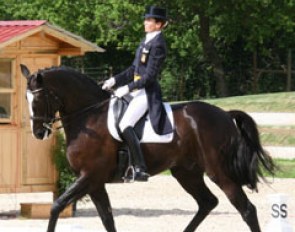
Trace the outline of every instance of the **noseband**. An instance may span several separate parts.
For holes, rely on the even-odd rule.
[[[44,94],[46,101],[46,112],[44,116],[30,116],[30,119],[33,120],[40,120],[44,121],[43,123],[43,127],[51,131],[52,131],[52,125],[56,122],[61,120],[61,117],[49,116],[50,114],[54,114],[51,102],[50,101],[50,96],[52,96],[55,101],[58,102],[59,105],[62,105],[62,103],[58,96],[57,96],[51,91],[46,88],[40,88],[32,91],[28,91],[34,95],[37,93],[42,92],[44,92]]]

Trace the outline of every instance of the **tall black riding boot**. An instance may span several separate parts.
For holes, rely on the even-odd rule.
[[[123,131],[122,136],[124,140],[127,144],[130,150],[131,155],[134,163],[135,169],[135,180],[138,181],[147,181],[150,174],[146,173],[146,169],[147,170],[143,154],[142,153],[139,140],[132,127],[128,127]]]

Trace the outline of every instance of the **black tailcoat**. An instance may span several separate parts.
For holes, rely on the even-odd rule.
[[[168,118],[162,102],[162,98],[161,89],[158,81],[158,77],[160,73],[162,65],[166,57],[167,50],[166,47],[166,43],[161,32],[154,38],[146,44],[142,41],[136,52],[135,58],[132,65],[124,71],[114,77],[116,81],[116,86],[128,85],[130,91],[137,89],[145,88],[148,100],[149,111],[149,115],[152,123],[153,128],[157,134],[164,135],[172,132],[172,127],[170,122]],[[134,75],[137,74],[141,77],[138,81],[134,81]]]

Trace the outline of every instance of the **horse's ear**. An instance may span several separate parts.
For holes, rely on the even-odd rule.
[[[22,64],[20,64],[21,70],[22,73],[24,77],[29,78],[30,76],[30,72],[26,65]]]

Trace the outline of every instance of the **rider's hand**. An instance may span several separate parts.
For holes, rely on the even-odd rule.
[[[128,85],[125,85],[125,86],[118,88],[114,93],[115,96],[119,98],[121,98],[125,95],[129,93],[129,89]]]
[[[115,79],[112,77],[110,78],[104,82],[103,86],[102,87],[103,90],[110,90],[115,84]]]

